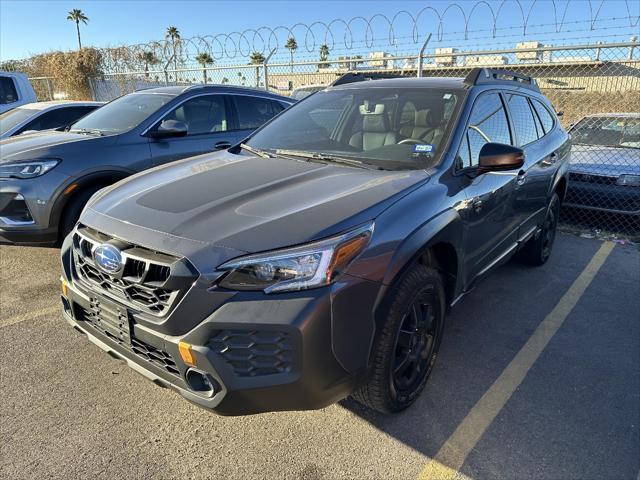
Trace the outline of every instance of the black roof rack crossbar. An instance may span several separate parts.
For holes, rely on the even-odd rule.
[[[478,67],[471,70],[464,80],[464,83],[471,86],[484,84],[509,83],[515,82],[519,85],[539,92],[539,88],[536,81],[533,77],[527,76],[514,71],[509,70],[486,68],[482,68]]]
[[[366,81],[382,79],[401,78],[405,76],[392,73],[382,72],[349,72],[344,74],[334,81],[330,86],[335,86],[347,84],[362,81]]]

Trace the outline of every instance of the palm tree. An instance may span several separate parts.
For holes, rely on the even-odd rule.
[[[229,81],[230,80],[226,77],[223,77],[221,81],[221,84],[227,84]]]
[[[177,70],[177,47],[179,43],[181,38],[179,30],[174,26],[169,26],[166,31],[165,37],[171,40],[173,55],[174,66],[174,70]],[[178,73],[173,73],[176,74]]]
[[[79,50],[82,48],[80,35],[79,24],[81,22],[86,25],[89,19],[80,9],[73,9],[68,12],[67,20],[72,21],[76,23],[78,40]]]
[[[320,46],[319,53],[319,58],[321,62],[325,62],[328,60],[329,54],[330,53],[329,48],[327,44],[323,44]],[[320,68],[328,68],[331,64],[321,63],[317,66]]]
[[[265,61],[264,55],[261,52],[255,51],[250,55],[250,64],[256,65],[256,87],[259,87],[260,81],[260,65],[263,65]]]
[[[140,62],[144,63],[146,75],[145,73],[146,78],[149,76],[148,71],[150,65],[155,65],[161,62],[157,57],[154,52],[150,51],[144,51],[139,54],[138,58]]]
[[[203,53],[198,54],[195,59],[198,63],[202,65],[203,69],[203,74],[204,82],[206,85],[207,81],[207,73],[206,66],[214,64],[215,62],[211,55],[205,52],[201,52]]]
[[[286,48],[290,51],[291,63],[291,73],[293,73],[293,56],[298,47],[297,43],[294,37],[289,37],[285,45],[285,49]]]

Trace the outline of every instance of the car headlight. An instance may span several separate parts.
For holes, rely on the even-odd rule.
[[[228,271],[218,283],[219,287],[236,290],[260,290],[269,293],[309,289],[329,284],[365,249],[369,242],[374,226],[372,222],[338,236],[297,247],[241,257],[221,265],[218,270]]]
[[[38,159],[40,160],[25,161],[1,164],[0,165],[0,178],[10,178],[27,179],[40,176],[46,173],[55,167],[61,160],[56,159]]]
[[[633,186],[637,187],[640,186],[640,175],[627,174],[623,174],[618,177],[616,183],[617,185],[628,186]]]

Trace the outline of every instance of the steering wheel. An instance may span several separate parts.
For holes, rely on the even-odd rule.
[[[415,139],[411,138],[407,138],[407,139],[402,140],[397,144],[410,144],[414,145],[418,144],[422,144],[423,142],[420,140]]]

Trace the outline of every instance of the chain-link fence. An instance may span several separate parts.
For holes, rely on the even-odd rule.
[[[265,89],[284,95],[290,95],[297,89],[328,85],[347,72],[381,73],[396,76],[465,77],[474,67],[490,67],[511,70],[536,78],[541,90],[552,102],[564,127],[571,131],[573,144],[569,190],[562,217],[565,227],[636,239],[640,237],[640,75],[640,46],[635,39],[628,42],[549,46],[536,42],[519,42],[515,48],[488,50],[473,49],[465,51],[443,47],[435,48],[433,53],[398,56],[380,52],[371,52],[368,57],[347,55],[324,61],[318,60],[270,63],[268,57],[258,56],[257,63],[162,69],[111,73],[87,79],[95,100],[107,101],[136,90],[169,85],[218,84],[237,85]],[[56,97],[55,78],[33,78],[32,82],[40,100]]]

